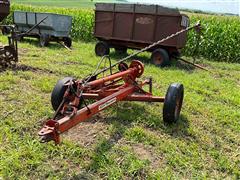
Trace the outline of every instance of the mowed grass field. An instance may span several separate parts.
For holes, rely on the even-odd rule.
[[[141,79],[151,76],[153,77],[153,94],[164,96],[169,84],[175,82],[183,83],[185,88],[185,97],[180,120],[177,124],[166,126],[162,120],[162,103],[154,103],[120,102],[67,132],[63,136],[63,141],[61,145],[55,146],[52,142],[43,144],[39,142],[37,134],[46,119],[52,117],[53,113],[50,103],[50,95],[56,81],[66,76],[81,78],[91,73],[101,58],[95,56],[94,49],[95,43],[73,42],[73,51],[69,51],[57,44],[53,44],[46,48],[39,48],[37,41],[31,40],[25,41],[19,44],[19,52],[20,60],[18,69],[0,72],[0,177],[4,179],[109,179],[207,179],[238,179],[240,175],[240,95],[239,91],[240,85],[240,64],[215,63],[204,60],[203,62],[211,72],[193,69],[176,61],[171,67],[161,69],[149,63],[150,54],[145,53],[136,57],[145,63],[145,73]],[[113,50],[110,55],[113,63],[122,56],[115,55]],[[129,54],[133,52],[129,50]]]
[[[48,0],[11,0],[11,2],[15,3],[28,5],[41,6],[48,6],[59,7],[76,8],[94,8],[96,2],[107,2],[111,3],[120,2],[127,2],[123,0],[52,0],[54,1]]]

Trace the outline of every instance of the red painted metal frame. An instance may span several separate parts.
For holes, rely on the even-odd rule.
[[[110,75],[109,76],[92,81],[85,84],[80,80],[75,82],[77,86],[77,96],[74,96],[67,90],[64,95],[65,98],[70,99],[70,102],[64,103],[63,107],[59,111],[62,115],[53,119],[48,120],[38,134],[44,139],[44,141],[54,140],[56,144],[60,143],[60,135],[71,128],[75,126],[79,123],[88,119],[94,115],[115,103],[119,101],[135,101],[158,102],[164,102],[164,97],[159,97],[153,96],[151,92],[147,92],[142,89],[143,86],[147,84],[150,86],[151,81],[147,80],[141,83],[136,82],[136,78],[141,76],[144,70],[144,66],[141,62],[137,61],[132,61],[131,65],[127,70]],[[82,98],[76,97],[79,96],[81,91],[83,92],[80,96],[84,99],[93,99],[97,100],[97,101],[79,110],[77,108]],[[66,115],[69,105],[73,109],[71,113]],[[116,84],[121,80],[125,82],[122,84]],[[68,86],[72,85],[69,83],[65,85]]]

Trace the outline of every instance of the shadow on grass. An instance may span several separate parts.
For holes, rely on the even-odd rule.
[[[183,70],[189,73],[193,73],[196,68],[192,65],[179,61],[181,60],[177,60],[173,58],[171,60],[171,64],[169,66],[165,67],[162,68],[166,68],[177,69]],[[151,62],[150,55],[145,53],[144,54],[140,54],[133,57],[126,61],[127,62],[131,62],[133,60],[138,60],[144,63],[145,64],[151,64]],[[112,58],[119,60],[128,56],[129,55],[131,55],[128,53],[120,54],[114,51],[111,51],[110,56]]]
[[[179,138],[183,138],[183,139],[191,137],[191,138],[195,138],[189,131],[189,121],[186,116],[182,115],[180,115],[180,117],[178,121],[176,122],[178,123],[169,124],[165,124],[164,128],[162,128],[163,132],[172,136],[173,137]]]
[[[0,70],[0,74],[1,73],[5,71],[10,70],[15,72],[20,71],[25,71],[38,72],[50,74],[60,74],[56,72],[51,71],[53,70],[44,69],[37,67],[30,66],[22,64],[17,64],[19,63],[15,64],[5,68],[1,68]]]
[[[19,42],[20,43],[22,42],[27,43],[34,46],[41,48],[40,43],[39,45],[39,40],[36,38],[29,38],[25,37],[24,39]],[[55,50],[54,49],[60,50],[59,49],[65,48],[63,46],[56,42],[50,41],[48,45],[47,47],[46,45],[47,48]]]
[[[108,117],[100,121],[112,125],[112,129],[109,138],[101,140],[97,145],[94,150],[92,157],[91,155],[92,162],[86,167],[87,171],[96,172],[101,168],[102,164],[107,163],[108,159],[106,157],[106,153],[110,151],[122,138],[127,130],[132,127],[133,127],[133,123],[138,123],[143,124],[149,128],[156,131],[157,130],[162,129],[162,132],[165,133],[172,135],[171,136],[184,138],[189,136],[188,130],[189,126],[189,122],[187,118],[183,115],[180,116],[180,120],[175,124],[169,125],[164,124],[161,120],[161,118],[157,117],[153,118],[153,120],[149,119],[151,112],[147,111],[144,104],[132,103],[126,102],[121,105],[117,106],[114,110],[110,109],[110,111],[112,110],[117,114],[114,116]],[[71,178],[75,179],[84,178],[83,174],[79,174]]]
[[[127,62],[131,62],[133,60],[138,60],[144,63],[145,64],[151,63],[150,62],[150,56],[149,56],[145,54],[140,54],[138,55],[137,55],[133,57],[126,61]],[[114,51],[111,51],[109,55],[111,59],[112,58],[113,58],[117,60],[117,61],[126,57],[132,54],[128,53],[118,53]]]
[[[177,68],[178,69],[183,70],[189,73],[193,73],[196,68],[192,65],[182,62],[179,60],[172,60],[172,66]]]

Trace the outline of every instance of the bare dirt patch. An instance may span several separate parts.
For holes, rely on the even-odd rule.
[[[79,123],[78,125],[70,129],[68,132],[64,133],[64,134],[63,138],[69,140],[86,147],[86,146],[90,146],[97,143],[99,139],[99,138],[104,137],[109,138],[110,134],[109,136],[108,130],[109,124],[103,121],[102,120],[101,116],[97,115],[87,121]]]
[[[29,50],[30,49],[24,48],[18,48],[18,54],[19,56],[23,56],[26,55]]]
[[[150,166],[152,170],[155,170],[159,168],[164,162],[164,157],[158,154],[152,149],[154,147],[143,145],[145,144],[137,143],[139,144],[132,145],[132,149],[135,154],[136,154],[139,159],[144,160],[148,160],[150,162]]]

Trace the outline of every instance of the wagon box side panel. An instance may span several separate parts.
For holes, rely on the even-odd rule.
[[[179,23],[180,29],[184,29],[188,27],[190,25],[190,21],[188,16],[184,14],[183,13],[180,19],[179,17]],[[187,32],[185,32],[181,34],[176,38],[178,38],[177,40],[178,48],[182,48],[186,45],[187,39]]]
[[[53,24],[54,30],[58,31],[69,32],[69,34],[72,26],[72,17],[70,16],[62,16],[56,15],[55,14],[54,19],[56,19]]]
[[[96,6],[95,17],[95,37],[101,40],[108,40],[108,43],[117,45],[116,42],[121,42],[121,46],[122,45],[133,48],[138,48],[143,45],[148,45],[154,42],[158,41],[179,31],[185,28],[182,24],[182,16],[177,9],[172,9],[156,5],[130,4],[120,4],[102,3],[98,4],[97,2]],[[161,46],[164,46],[168,49],[180,49],[184,47],[186,43],[187,33],[184,33],[176,37],[168,40],[162,43]],[[111,43],[114,41],[116,43]]]
[[[153,41],[154,34],[155,22],[155,17],[154,15],[142,14],[136,14],[135,17],[134,26],[133,40],[138,41],[142,41],[149,42],[149,43]]]
[[[128,13],[118,12],[116,14],[115,12],[114,29],[113,37],[115,37],[121,39],[125,39],[129,40],[132,39],[133,21],[133,17],[134,17],[133,13]]]
[[[159,16],[158,15],[156,28],[155,41],[157,41],[167,37],[168,36],[175,33],[179,30],[178,23],[179,25],[179,17],[177,16]],[[164,46],[178,47],[177,46],[177,42],[178,38],[176,37],[171,39],[170,39],[161,44]]]
[[[72,18],[71,16],[59,15],[52,15],[52,20],[53,22],[52,27],[54,31],[53,32],[54,34],[53,35],[57,37],[69,37],[71,31],[72,23]]]
[[[29,29],[28,20],[27,14],[26,12],[16,11],[15,11],[13,15],[14,23],[17,27],[18,31],[23,32],[27,30],[28,29]]]
[[[13,20],[14,18],[14,24],[16,24],[18,26],[27,26],[27,16],[26,12],[15,11],[13,15],[14,16]]]
[[[70,33],[72,24],[72,17],[70,16],[62,15],[58,14],[46,13],[37,13],[37,23],[46,18],[39,26],[42,35],[43,34],[48,34],[52,36],[59,37],[68,37]]]
[[[94,32],[96,37],[105,37],[107,39],[111,38],[113,30],[113,25],[114,17],[113,12],[100,11],[96,11],[95,14],[95,32]]]
[[[42,30],[54,30],[53,25],[54,21],[55,21],[57,20],[53,18],[53,15],[49,14],[41,13],[37,13],[36,16],[36,23],[34,24],[38,23],[45,18],[46,18],[43,22],[39,24],[39,28]]]

